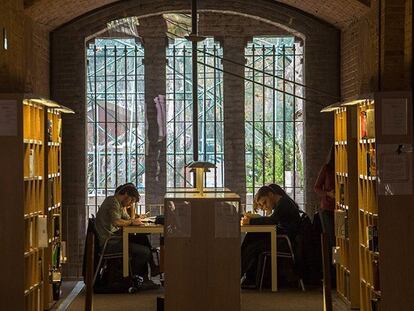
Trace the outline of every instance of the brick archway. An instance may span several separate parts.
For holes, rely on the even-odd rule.
[[[49,31],[53,30],[65,24],[78,17],[100,9],[105,6],[110,6],[119,2],[124,2],[117,0],[76,0],[78,1],[66,0],[53,1],[45,0],[33,0],[27,2],[25,6],[25,13],[35,21],[46,26]],[[314,16],[339,28],[343,28],[353,20],[363,15],[369,8],[370,0],[338,0],[326,2],[320,1],[306,1],[284,0],[272,1],[272,0],[267,1],[269,5],[278,5],[283,4],[302,11]],[[242,0],[237,2],[239,7],[246,5],[250,2]],[[145,5],[145,1],[134,1],[139,5]],[[165,6],[172,1],[162,1]],[[204,4],[200,2],[200,7]]]
[[[85,136],[86,130],[85,103],[85,41],[92,35],[105,28],[107,22],[128,16],[146,17],[168,12],[190,11],[189,1],[181,0],[167,3],[163,0],[144,0],[139,3],[135,0],[129,0],[115,3],[80,17],[52,31],[51,36],[51,97],[61,103],[75,110],[77,114],[66,117],[64,131],[65,150],[62,161],[65,173],[64,186],[66,190],[63,198],[67,211],[66,217],[69,229],[70,240],[79,241],[81,246],[84,234],[85,202],[86,169],[85,165],[86,143]],[[340,33],[339,29],[307,13],[273,1],[259,0],[253,3],[249,1],[219,0],[206,3],[201,9],[202,11],[231,14],[252,18],[271,24],[288,31],[304,39],[305,43],[305,83],[310,87],[339,96],[339,80],[340,72],[339,53]],[[331,123],[321,117],[319,105],[306,105],[304,110],[305,118],[305,132],[306,154],[305,158],[307,199],[311,208],[316,202],[312,189],[319,168],[325,157],[324,151],[329,149],[328,145],[331,140]],[[73,276],[78,273],[81,251],[70,246],[73,262],[68,265],[68,274]],[[312,92],[307,92],[307,98],[322,105],[330,104],[333,100]]]

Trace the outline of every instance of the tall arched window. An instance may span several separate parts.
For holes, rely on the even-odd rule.
[[[113,192],[118,185],[127,182],[134,182],[143,193],[145,177],[145,125],[144,102],[144,66],[142,61],[144,57],[144,50],[141,44],[134,39],[124,39],[96,39],[87,48],[87,89],[86,93],[87,101],[87,201],[90,213],[94,213],[105,197]]]
[[[193,126],[192,71],[192,55],[191,42],[184,39],[174,39],[167,49],[167,165],[167,187],[193,187],[193,176],[184,166],[193,160]],[[208,161],[216,164],[217,168],[206,174],[205,186],[210,187],[224,187],[224,147],[223,102],[223,80],[222,65],[218,57],[222,57],[222,47],[212,38],[208,38],[198,44],[198,153],[199,161]]]
[[[304,93],[302,85],[303,79],[303,49],[300,43],[295,42],[294,37],[255,37],[246,47],[245,54],[247,61],[247,66],[245,70],[245,115],[246,137],[246,184],[247,195],[246,202],[248,206],[252,204],[253,195],[263,184],[276,183],[283,187],[291,197],[303,207],[304,199],[303,140],[303,99]]]

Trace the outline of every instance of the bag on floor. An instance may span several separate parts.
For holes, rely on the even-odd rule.
[[[135,293],[141,285],[143,281],[141,277],[137,276],[133,277],[128,277],[124,278],[122,271],[122,264],[121,260],[117,259],[108,260],[106,265],[103,267],[102,271],[98,276],[95,283],[94,288],[94,292],[103,294],[118,293]]]

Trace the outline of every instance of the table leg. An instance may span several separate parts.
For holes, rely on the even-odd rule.
[[[124,277],[128,277],[129,273],[129,263],[128,265],[129,257],[129,247],[128,238],[128,234],[127,230],[123,230],[123,275]]]
[[[272,282],[272,292],[276,292],[277,290],[277,244],[276,233],[276,229],[271,231],[271,262]]]

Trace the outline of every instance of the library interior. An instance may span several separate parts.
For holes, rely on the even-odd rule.
[[[174,0],[0,0],[0,195],[3,199],[0,209],[0,311],[140,310],[145,311],[306,311],[414,311],[414,166],[413,55],[413,0]]]

